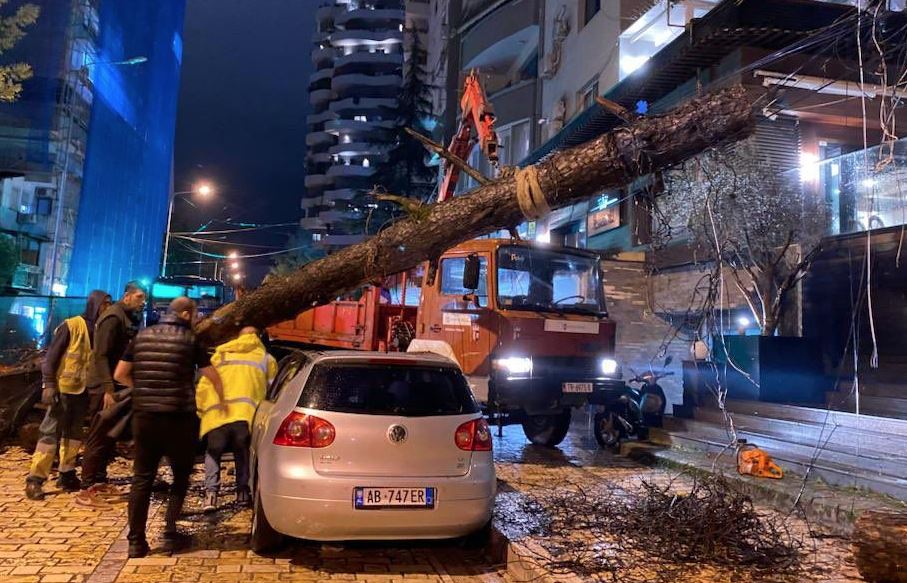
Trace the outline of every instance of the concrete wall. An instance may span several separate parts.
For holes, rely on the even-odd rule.
[[[599,94],[604,93],[619,80],[619,36],[651,2],[646,0],[602,0],[600,11],[584,26],[583,2],[579,0],[545,0],[544,31],[542,37],[544,41],[540,56],[539,69],[541,75],[549,65],[549,57],[552,53],[556,37],[555,20],[562,15],[567,19],[570,31],[561,46],[561,60],[556,74],[545,79],[542,95],[542,116],[550,120],[556,119],[556,103],[563,98],[566,106],[566,122],[583,109],[578,93],[594,80],[598,81]],[[542,138],[547,139],[557,133],[558,123],[550,121]]]
[[[527,119],[534,120],[536,109],[535,104],[537,80],[527,80],[516,85],[500,91],[489,98],[493,106],[496,117],[495,123],[497,127],[502,127],[515,122]]]
[[[676,372],[674,376],[665,378],[660,383],[666,392],[668,403],[667,413],[672,411],[671,404],[682,402],[682,360],[689,358],[689,343],[680,337],[668,343],[666,354],[661,352],[666,342],[673,337],[673,328],[655,314],[651,308],[652,303],[651,288],[644,262],[602,260],[602,267],[604,275],[606,299],[610,316],[617,323],[616,356],[622,365],[625,379],[633,376],[633,371],[640,374],[650,368],[661,370],[665,354],[673,355],[673,361],[668,370]]]
[[[461,56],[463,64],[467,64],[478,55],[503,39],[534,26],[538,23],[538,0],[513,0],[490,13],[479,21],[468,30],[462,33]]]

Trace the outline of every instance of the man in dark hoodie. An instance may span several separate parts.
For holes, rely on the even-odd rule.
[[[49,407],[40,426],[41,436],[37,445],[26,482],[26,496],[34,501],[44,499],[43,485],[49,475],[59,443],[60,456],[58,486],[65,491],[76,491],[81,483],[76,476],[75,463],[81,443],[85,416],[89,406],[89,395],[87,391],[87,375],[92,346],[94,326],[98,317],[111,303],[111,297],[104,291],[96,290],[90,293],[85,311],[82,315],[69,318],[56,328],[42,366],[43,389],[42,402]]]
[[[128,429],[128,417],[131,412],[129,390],[113,381],[113,372],[129,344],[137,333],[146,299],[146,292],[140,283],[131,280],[125,287],[122,298],[111,306],[99,319],[96,325],[91,366],[88,372],[88,388],[91,395],[91,421],[82,462],[81,490],[74,502],[84,506],[107,506],[98,495],[119,493],[107,483],[107,467],[115,452],[117,438]]]

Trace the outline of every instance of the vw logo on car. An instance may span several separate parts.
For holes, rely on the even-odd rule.
[[[402,444],[407,438],[407,431],[405,427],[401,425],[392,425],[388,430],[387,435],[389,439],[392,443],[398,444]]]

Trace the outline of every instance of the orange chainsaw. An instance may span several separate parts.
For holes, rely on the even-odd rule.
[[[783,470],[772,459],[767,452],[741,439],[742,440],[738,440],[737,453],[737,470],[739,474],[766,478],[779,479],[783,478]]]

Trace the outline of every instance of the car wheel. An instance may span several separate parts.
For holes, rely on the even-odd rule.
[[[593,430],[595,438],[601,448],[614,448],[619,447],[621,434],[616,422],[614,413],[609,412],[607,413],[599,413],[594,416],[593,423]]]
[[[491,542],[493,527],[493,520],[489,519],[484,525],[475,531],[463,537],[461,543],[464,548],[471,549],[484,549],[488,548]]]
[[[527,438],[534,444],[548,447],[552,447],[556,446],[562,442],[568,432],[571,418],[571,414],[570,409],[565,409],[561,413],[548,415],[527,415],[522,423],[524,432]]]
[[[252,519],[250,545],[252,550],[257,553],[263,553],[278,549],[283,541],[283,536],[272,528],[267,519],[262,506],[260,489],[257,482],[255,486]]]

